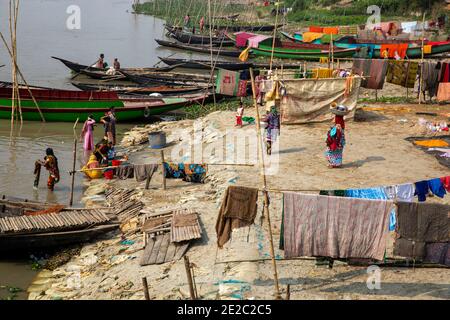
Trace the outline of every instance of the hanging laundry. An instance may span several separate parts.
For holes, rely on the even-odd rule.
[[[372,60],[370,59],[354,59],[353,62],[352,72],[355,74],[366,77],[370,75],[371,66]],[[368,88],[368,78],[364,78],[362,79],[361,80],[361,87]]]
[[[346,197],[366,199],[387,200],[390,198],[386,193],[384,187],[376,187],[378,188],[360,189],[352,189],[344,191]],[[396,224],[396,211],[394,207],[390,213],[389,218],[389,231],[394,231]]]
[[[397,190],[397,194],[396,198],[400,201],[408,202],[412,202],[414,200],[415,192],[415,188],[414,184],[410,183],[406,183],[408,184],[403,184],[396,186]]]
[[[249,226],[254,222],[257,212],[258,189],[252,188],[234,186],[230,186],[226,189],[216,224],[217,242],[219,248],[222,248],[224,244],[228,242],[231,237],[232,231],[234,229]]]
[[[368,73],[369,78],[367,80],[367,88],[372,89],[383,89],[384,84],[388,66],[388,61],[379,59],[373,59],[371,61],[369,75]]]
[[[385,252],[388,221],[388,216],[393,207],[393,201],[372,200],[293,193],[284,193],[284,242],[285,254],[286,258],[304,256],[316,256],[338,258],[370,258],[382,260]]]
[[[441,204],[416,203],[398,202],[398,221],[397,228],[398,238],[395,242],[394,247],[394,254],[399,256],[420,259],[422,259],[426,253],[426,243],[447,242],[449,238],[449,221],[448,212],[450,212],[450,206]]]
[[[430,190],[429,191],[428,181],[423,180],[425,181],[420,181],[415,183],[415,189],[416,187],[415,195],[419,196],[418,197],[419,202],[423,202],[426,201],[426,197],[428,194]]]
[[[324,29],[323,27],[315,26],[310,26],[309,28],[309,32],[318,33],[323,33],[323,29]]]
[[[248,81],[246,80],[239,80],[237,96],[240,97],[246,97],[247,95],[247,85]]]
[[[312,74],[311,78],[331,78],[332,76],[333,71],[332,69],[324,68],[318,68],[316,69],[312,69]]]
[[[176,164],[178,163],[170,163],[164,162],[165,176],[166,178],[170,178],[181,179],[185,177],[184,164],[182,163]]]
[[[423,92],[429,91],[428,92],[430,98],[436,96],[438,90],[439,82],[439,73],[440,69],[439,70],[438,66],[440,67],[440,64],[433,62],[424,62],[422,65],[422,84],[423,88],[420,90]]]
[[[446,102],[450,101],[450,82],[441,82],[438,87],[437,97],[437,101],[440,102]]]
[[[386,80],[387,82],[403,86],[409,88],[414,88],[415,83],[418,69],[418,62],[398,61],[389,61],[387,69]]]
[[[115,169],[116,171],[115,173],[118,179],[125,180],[130,178],[134,178],[134,165],[122,165]]]
[[[437,179],[432,179],[428,181],[428,186],[432,193],[437,196],[441,198],[445,197],[446,191],[443,184],[440,179],[441,178],[435,178]]]
[[[446,190],[446,191],[450,192],[450,176],[445,176],[447,177],[441,177],[440,179],[443,185]]]
[[[323,190],[319,192],[319,195],[333,196],[340,197],[345,197],[345,190]]]
[[[433,263],[443,265],[450,266],[450,243],[448,242],[438,242],[434,243],[430,243],[426,244],[425,249],[425,255],[424,262],[429,263]]]
[[[443,62],[441,65],[440,73],[439,78],[439,82],[444,83],[450,82],[450,63]]]
[[[388,52],[388,57],[391,58],[395,58],[397,53],[400,58],[403,59],[406,57],[408,46],[408,44],[381,44],[380,48],[380,52],[383,53],[386,49]]]
[[[134,166],[134,172],[136,180],[136,181],[140,182],[145,181],[149,176],[151,180],[154,173],[157,169],[159,165],[153,164],[137,164],[135,165]]]
[[[323,33],[330,35],[337,35],[339,32],[339,28],[337,27],[324,27],[323,29]]]
[[[185,180],[189,182],[202,183],[203,183],[206,177],[207,171],[207,165],[201,164],[185,164],[184,168],[185,174]]]
[[[239,77],[239,72],[229,71],[230,70],[219,69],[217,76],[216,83],[216,93],[226,95],[232,96],[236,96],[238,91]]]

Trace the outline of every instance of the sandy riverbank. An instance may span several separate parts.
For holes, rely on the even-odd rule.
[[[346,128],[347,142],[343,169],[329,170],[324,156],[327,123],[301,126],[284,126],[281,131],[279,152],[273,154],[280,157],[277,174],[268,177],[268,189],[330,189],[359,188],[402,183],[448,175],[450,170],[438,163],[434,157],[419,150],[403,139],[409,136],[416,136],[424,133],[417,121],[420,116],[432,121],[443,120],[444,116],[432,117],[415,115],[419,110],[446,114],[450,113],[450,106],[388,105],[370,105],[375,111],[364,111],[358,116],[366,121],[349,121]],[[199,295],[204,299],[273,299],[273,278],[266,221],[260,226],[261,198],[256,222],[252,227],[236,230],[231,241],[221,250],[217,249],[216,242],[215,224],[223,192],[229,184],[256,186],[260,183],[258,167],[210,166],[206,184],[192,184],[176,180],[168,180],[166,192],[161,189],[161,175],[159,170],[153,178],[149,190],[143,190],[144,184],[129,180],[108,182],[109,185],[138,189],[147,208],[153,211],[180,206],[193,208],[199,213],[203,230],[203,238],[192,243],[187,255],[196,266],[195,273]],[[29,299],[144,299],[141,278],[147,276],[152,299],[187,299],[189,294],[183,260],[165,264],[142,267],[138,263],[142,252],[142,234],[138,233],[126,239],[134,241],[133,245],[120,245],[122,235],[118,232],[107,235],[95,242],[86,245],[69,263],[52,271],[43,271],[31,289]],[[366,267],[357,267],[337,262],[332,269],[316,265],[314,260],[277,261],[279,278],[283,290],[291,283],[291,299],[450,299],[450,269],[434,268],[382,268],[380,290],[368,291]],[[189,138],[189,133],[193,133],[194,120],[161,123],[145,129],[137,129],[123,140],[132,152],[129,159],[134,163],[159,162],[159,151],[142,146],[129,146],[140,139],[139,131],[162,129],[168,134],[169,146],[165,151],[167,161]],[[234,128],[234,112],[223,111],[210,114],[202,119],[204,148],[218,142],[226,130],[239,136],[255,130],[254,124],[239,128]],[[271,193],[271,213],[275,247],[278,247],[281,218],[281,194]],[[228,141],[218,146],[214,157],[203,154],[203,161],[211,163],[219,160],[220,152],[233,153],[235,147],[232,142]],[[93,181],[88,191],[91,195],[101,192],[106,186],[104,181]],[[88,201],[87,205],[102,205],[101,195]],[[276,258],[282,258],[284,253],[276,248]],[[449,196],[442,200],[429,200],[450,203]],[[254,112],[250,111],[245,115],[254,116]],[[194,134],[192,145],[197,141]]]

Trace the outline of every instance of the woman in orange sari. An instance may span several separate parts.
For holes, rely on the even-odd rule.
[[[54,185],[59,182],[60,178],[59,168],[58,165],[58,161],[54,153],[52,148],[47,148],[46,151],[46,156],[44,157],[44,161],[39,161],[39,163],[45,167],[49,172],[49,175],[47,183],[48,189],[52,191],[54,190]]]

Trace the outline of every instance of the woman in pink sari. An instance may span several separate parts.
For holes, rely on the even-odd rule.
[[[94,120],[92,115],[89,115],[83,126],[83,128],[81,134],[81,139],[84,139],[84,142],[83,147],[85,151],[93,151],[95,146],[94,145],[94,139],[93,135],[94,125],[97,122]]]

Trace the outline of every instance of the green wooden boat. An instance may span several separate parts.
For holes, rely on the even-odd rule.
[[[146,118],[152,115],[157,115],[190,105],[205,98],[205,94],[192,95],[187,98],[125,98],[120,97],[114,92],[79,91],[61,90],[53,89],[49,90],[45,89],[31,89],[32,92],[46,121],[53,122],[74,122],[78,119],[84,122],[91,113],[95,119],[100,119],[108,111],[110,107],[115,107],[117,118],[121,121],[128,121],[142,119]],[[20,89],[22,115],[24,120],[35,121],[40,121],[41,117],[31,97],[26,89]],[[12,92],[12,88],[0,88],[0,119],[11,119]]]
[[[330,55],[329,50],[313,49],[308,49],[300,50],[296,49],[284,48],[275,47],[273,55],[277,58],[288,59],[313,60],[313,61],[318,60],[323,57],[329,57]],[[335,50],[333,54],[334,58],[341,58],[352,57],[356,53],[358,49],[353,48],[347,49]],[[256,55],[263,56],[272,56],[272,47],[263,45],[259,45],[259,48],[252,48],[252,52]]]

